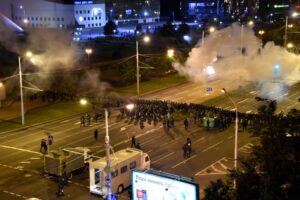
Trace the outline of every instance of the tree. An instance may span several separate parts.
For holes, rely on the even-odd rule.
[[[254,117],[253,124],[255,125],[253,128],[253,136],[259,137],[259,144],[254,146],[250,155],[242,161],[238,170],[230,173],[228,182],[222,184],[215,182],[208,187],[205,191],[206,195],[211,195],[209,191],[216,191],[216,187],[220,190],[229,187],[231,190],[233,180],[236,180],[236,190],[232,190],[234,193],[224,193],[217,192],[215,199],[224,199],[224,197],[233,197],[237,200],[248,200],[256,199],[269,200],[300,199],[299,189],[300,191],[300,111],[294,109],[285,116],[281,114],[277,115],[273,114],[276,107],[275,102],[270,102],[259,110],[259,114]]]
[[[114,22],[110,20],[110,21],[107,22],[104,27],[104,34],[107,35],[112,35],[116,33],[117,31],[117,25],[114,23],[116,22]]]

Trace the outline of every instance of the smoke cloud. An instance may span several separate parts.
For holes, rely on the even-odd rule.
[[[177,63],[173,63],[173,67],[182,75],[189,77],[193,82],[201,82],[205,83],[211,77],[207,75],[207,66],[213,66],[216,73],[214,74],[218,79],[225,80],[233,80],[237,78],[248,81],[259,82],[261,95],[273,99],[278,99],[284,91],[284,87],[300,81],[300,56],[294,54],[279,46],[275,46],[273,42],[268,43],[263,47],[260,39],[256,37],[253,31],[250,27],[242,27],[237,24],[233,24],[229,27],[212,33],[203,41],[200,40],[196,46],[191,51],[187,60],[184,64]]]

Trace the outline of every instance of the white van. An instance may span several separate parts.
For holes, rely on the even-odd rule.
[[[143,152],[142,150],[131,148],[127,148],[116,152],[110,156],[111,186],[111,192],[114,194],[121,193],[123,190],[131,185],[131,170],[136,169],[142,170],[150,168],[150,160],[148,154]],[[94,161],[90,161],[89,169],[90,185],[90,193],[98,195],[105,196],[107,192],[107,186],[106,188],[105,178],[107,174],[108,169],[106,169],[106,158],[104,157]]]

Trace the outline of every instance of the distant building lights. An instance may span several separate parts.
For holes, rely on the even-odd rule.
[[[83,21],[83,17],[81,15],[79,18],[80,23],[81,22]]]
[[[20,5],[19,8],[22,9],[23,9],[23,5]]]
[[[144,16],[148,16],[148,12],[146,10],[144,13]]]

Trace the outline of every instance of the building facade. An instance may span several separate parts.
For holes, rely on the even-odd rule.
[[[159,20],[160,14],[160,1],[158,0],[106,0],[106,10],[107,18],[110,19],[114,20],[117,24],[121,25],[122,24],[128,24],[147,23],[156,22]]]
[[[62,1],[56,0],[5,0],[7,1],[1,2],[0,11],[2,14],[9,18],[15,23],[20,26],[24,28],[72,28],[78,27],[87,28],[95,28],[104,26],[106,22],[105,5],[104,0],[76,1],[71,4],[66,4]]]

